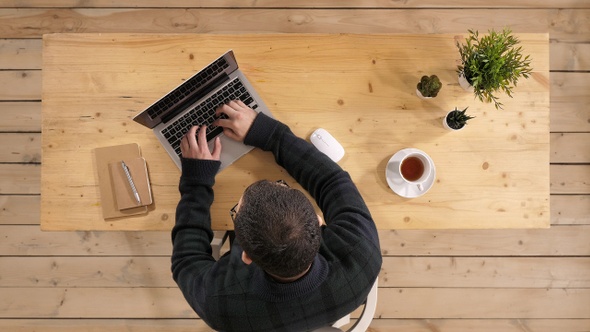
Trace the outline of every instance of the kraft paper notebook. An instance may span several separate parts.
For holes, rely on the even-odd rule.
[[[147,205],[152,204],[152,198],[145,159],[141,157],[140,152],[139,145],[135,143],[97,148],[94,151],[99,184],[101,205],[104,219],[111,219],[147,213],[148,210]],[[140,203],[136,202],[128,180],[121,166],[122,160],[128,166],[135,186],[141,199]]]
[[[133,158],[124,158],[123,160],[109,163],[110,174],[118,210],[123,210],[140,206],[150,205],[152,202],[152,197],[150,188],[146,160],[142,157],[137,157]],[[126,172],[123,167],[123,162],[128,168],[129,175],[137,193],[137,199]]]

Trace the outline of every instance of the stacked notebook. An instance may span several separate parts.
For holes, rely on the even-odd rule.
[[[104,219],[111,219],[147,213],[149,205],[153,203],[146,160],[141,156],[138,143],[130,144],[97,148],[94,151],[99,183],[100,195],[102,210]]]

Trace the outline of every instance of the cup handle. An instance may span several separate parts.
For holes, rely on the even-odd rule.
[[[417,184],[418,189],[421,191],[425,190],[424,189],[422,185],[423,184]]]

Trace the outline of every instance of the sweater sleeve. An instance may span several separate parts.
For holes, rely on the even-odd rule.
[[[272,152],[277,163],[288,171],[291,176],[313,197],[324,215],[328,228],[341,228],[359,235],[367,239],[379,249],[379,244],[377,232],[373,219],[362,197],[347,172],[308,142],[294,135],[286,125],[263,114],[259,113],[245,139],[245,143]]]
[[[210,244],[214,234],[211,229],[210,208],[214,198],[213,188],[215,176],[220,166],[220,161],[186,159],[182,158],[182,172],[179,187],[181,198],[176,210],[176,222],[172,232],[173,251],[171,259],[173,276],[188,302],[199,315],[204,318],[205,312],[198,304],[205,302],[197,296],[206,296],[204,291],[207,276],[215,261],[211,254],[212,252]]]

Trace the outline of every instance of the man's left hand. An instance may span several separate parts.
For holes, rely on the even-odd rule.
[[[219,137],[215,138],[213,151],[210,151],[207,143],[206,132],[206,126],[201,127],[198,133],[198,139],[196,133],[200,126],[193,126],[182,139],[180,145],[182,156],[186,158],[205,160],[220,160],[221,148],[221,143]]]

